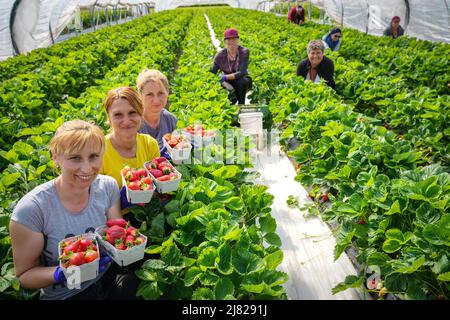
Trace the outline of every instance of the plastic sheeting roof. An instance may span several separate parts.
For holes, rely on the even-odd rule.
[[[17,53],[25,53],[39,47],[45,47],[51,44],[54,38],[61,33],[64,28],[70,21],[79,8],[87,9],[94,6],[97,8],[109,8],[128,6],[134,6],[146,4],[154,4],[154,1],[149,0],[145,1],[141,0],[0,0],[0,60],[5,59]]]
[[[396,15],[401,18],[400,24],[405,30],[406,35],[425,40],[429,40],[450,43],[450,0],[338,0],[311,0],[312,3],[324,9],[330,18],[341,23],[345,26],[357,29],[364,32],[375,35],[382,35],[384,30],[389,26],[392,17]]]

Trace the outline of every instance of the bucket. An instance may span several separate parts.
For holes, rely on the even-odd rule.
[[[239,113],[239,122],[241,128],[245,134],[257,134],[258,138],[257,139],[257,146],[258,150],[263,149],[263,116],[262,112],[250,112],[246,113]]]

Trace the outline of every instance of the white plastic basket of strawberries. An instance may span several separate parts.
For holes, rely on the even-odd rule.
[[[58,243],[58,247],[60,268],[62,269],[67,279],[71,278],[73,282],[72,285],[76,285],[83,282],[94,279],[98,276],[99,268],[99,251],[95,233],[86,233],[64,239]]]
[[[181,161],[189,159],[191,155],[192,146],[190,142],[188,142],[185,136],[174,133],[168,133],[163,136],[163,143],[171,157],[172,160],[176,163],[180,163]]]
[[[156,186],[156,190],[160,193],[166,193],[177,190],[182,176],[165,157],[158,157],[149,162],[145,162],[144,166],[148,171],[149,174],[152,178]]]
[[[203,145],[204,147],[209,145],[214,141],[215,135],[215,131],[213,130],[206,130],[201,124],[200,124],[193,125],[189,125],[185,128],[183,130],[183,134],[186,138],[188,142],[189,140],[194,146],[199,147],[199,144]]]
[[[134,204],[139,203],[146,203],[150,202],[154,192],[154,188],[152,178],[148,174],[147,170],[144,168],[134,169],[127,166],[121,170],[122,181],[122,185],[126,187],[126,192],[127,198],[129,202]]]
[[[135,228],[129,225],[127,221],[123,219],[115,219],[111,220],[108,220],[105,226],[98,227],[95,231],[102,249],[104,249],[111,258],[120,266],[126,266],[139,260],[143,259],[145,249],[147,242],[147,237],[142,234]]]

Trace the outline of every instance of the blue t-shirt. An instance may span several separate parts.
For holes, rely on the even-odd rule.
[[[63,239],[85,233],[94,232],[96,228],[105,224],[107,220],[106,212],[116,203],[120,196],[117,182],[111,177],[99,174],[90,187],[90,192],[87,206],[80,213],[73,213],[66,209],[57,195],[54,179],[43,184],[35,188],[24,196],[17,204],[12,213],[11,220],[21,224],[33,231],[43,234],[45,246],[41,258],[41,264],[44,266],[55,266],[59,264],[58,257],[58,243]],[[69,289],[65,286],[60,284],[52,285],[41,290],[41,299],[65,299],[74,295],[85,289],[97,280],[103,273],[95,279],[81,283],[80,289]]]
[[[177,122],[177,118],[171,113],[165,109],[162,110],[160,120],[159,129],[155,129],[150,126],[143,119],[141,127],[139,130],[139,133],[149,134],[150,135],[157,140],[160,150],[162,150],[164,146],[162,137],[167,133],[172,133],[176,128]]]

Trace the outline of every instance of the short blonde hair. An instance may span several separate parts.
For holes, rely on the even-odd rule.
[[[141,93],[142,95],[142,91],[146,84],[150,83],[151,82],[157,82],[166,90],[166,94],[168,95],[170,90],[169,85],[168,79],[167,78],[163,73],[158,70],[154,69],[145,69],[140,72],[140,73],[137,78],[136,83],[137,88],[140,94]]]
[[[95,124],[86,121],[75,119],[77,120],[68,121],[62,124],[56,131],[50,142],[50,150],[53,156],[63,154],[72,154],[77,153],[84,149],[88,145],[98,147],[100,155],[104,155],[106,143],[104,135],[101,129]]]
[[[324,44],[322,40],[312,40],[308,43],[307,50],[308,53],[314,50],[322,50],[320,51],[324,52],[325,48]]]
[[[111,106],[116,100],[123,99],[127,100],[131,106],[135,109],[137,113],[141,116],[143,115],[143,108],[142,101],[139,95],[136,90],[131,87],[123,86],[125,87],[120,87],[112,89],[108,92],[104,102],[104,107],[107,113],[108,113]]]

